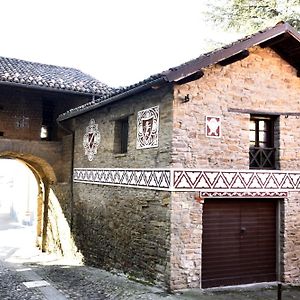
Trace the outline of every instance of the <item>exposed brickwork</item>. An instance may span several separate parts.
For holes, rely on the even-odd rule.
[[[80,96],[70,96],[62,94],[50,93],[33,91],[25,89],[17,88],[13,89],[8,87],[1,86],[0,91],[0,127],[1,137],[13,139],[30,140],[41,140],[40,134],[43,121],[43,103],[46,102],[52,104],[47,107],[52,118],[52,120],[48,122],[49,128],[51,127],[51,140],[60,140],[65,133],[56,125],[56,119],[58,115],[74,106],[77,106],[89,100],[88,98]]]
[[[249,124],[250,114],[230,112],[230,108],[239,109],[244,109],[274,113],[282,113],[276,124],[275,146],[279,147],[279,160],[276,164],[283,170],[299,170],[300,162],[299,150],[300,142],[299,119],[295,116],[285,116],[284,112],[299,112],[299,106],[300,82],[295,69],[289,65],[271,50],[254,47],[250,52],[250,57],[224,67],[216,65],[204,70],[204,77],[196,81],[174,87],[174,125],[172,149],[172,166],[186,168],[249,169]],[[199,245],[197,251],[201,253],[201,207],[192,200],[196,193],[176,193],[172,198],[172,209],[171,216],[172,224],[171,239],[172,243],[171,260],[171,286],[175,289],[201,286],[201,273],[200,254],[192,253],[186,254],[190,249],[195,232],[199,231],[196,240]],[[297,283],[300,273],[298,263],[299,257],[297,247],[298,240],[297,233],[300,229],[300,224],[297,218],[299,202],[295,193],[290,193],[289,199],[285,201],[283,220],[285,245],[282,250],[284,270],[283,277],[289,282]],[[222,138],[206,138],[205,133],[205,116],[220,116],[222,120]],[[199,222],[196,230],[189,216],[192,211]],[[182,99],[186,94],[190,95],[191,101],[182,104]],[[188,223],[191,228],[186,229]]]
[[[29,140],[40,140],[40,134],[42,122],[42,103],[39,98],[35,96],[26,99],[23,95],[16,93],[10,93],[1,93],[0,104],[1,107],[0,112],[0,129],[3,133],[3,136],[7,138]],[[25,119],[21,119],[24,115]]]

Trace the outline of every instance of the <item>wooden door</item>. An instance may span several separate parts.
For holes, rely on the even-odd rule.
[[[276,280],[276,200],[270,199],[206,199],[204,204],[203,219],[202,262],[202,287],[204,288],[217,286],[241,284]]]

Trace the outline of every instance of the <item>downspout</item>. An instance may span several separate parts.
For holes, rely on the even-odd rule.
[[[50,184],[48,181],[44,181],[44,194],[45,192],[44,199],[44,210],[43,219],[42,238],[42,252],[46,252],[47,250],[47,234],[48,220],[49,202]]]
[[[70,198],[71,196],[70,203],[70,229],[72,233],[73,225],[73,220],[74,202],[73,183],[73,179],[74,161],[74,157],[75,139],[75,132],[72,130],[64,126],[59,122],[61,121],[56,120],[57,125],[62,129],[67,132],[71,134],[72,138],[71,147],[72,154],[71,152],[71,174],[70,191]]]

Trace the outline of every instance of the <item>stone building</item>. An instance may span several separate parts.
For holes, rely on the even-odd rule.
[[[99,99],[86,105],[82,105],[59,116],[58,121],[73,133],[73,180],[72,184],[73,228],[76,243],[88,263],[108,269],[122,270],[134,276],[175,289],[199,287],[203,288],[217,286],[279,280],[288,283],[298,284],[300,276],[300,201],[300,151],[300,82],[298,78],[300,63],[300,35],[286,23],[280,23],[275,26],[247,37],[221,49],[207,53],[191,61],[156,75],[116,93],[104,100]]]
[[[7,158],[16,159],[26,164],[34,174],[37,181],[39,191],[37,196],[38,210],[37,215],[38,219],[37,226],[37,242],[43,250],[59,250],[64,252],[63,240],[59,241],[56,229],[57,218],[52,215],[53,210],[54,190],[68,218],[69,206],[68,198],[69,190],[66,183],[69,179],[71,170],[71,157],[66,147],[70,142],[64,129],[56,123],[56,119],[59,114],[73,107],[91,101],[95,96],[103,98],[107,97],[115,90],[76,69],[36,63],[10,58],[0,57],[0,158]],[[48,220],[56,220],[55,222],[48,222]]]

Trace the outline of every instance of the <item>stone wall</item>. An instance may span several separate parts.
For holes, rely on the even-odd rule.
[[[194,193],[181,193],[172,193],[171,216],[171,255],[170,262],[171,268],[170,289],[175,290],[188,288],[195,288],[199,287],[201,275],[201,251],[202,229],[202,204],[195,200]]]
[[[75,213],[74,218],[74,232],[76,236],[76,243],[84,257],[85,262],[90,265],[96,266],[110,270],[116,270],[124,272],[147,281],[165,285],[168,284],[169,237],[170,233],[169,212],[168,204],[170,200],[169,193],[153,191],[147,191],[140,189],[134,190],[127,188],[108,187],[91,185],[76,184],[75,204],[74,209]]]
[[[250,50],[250,55],[245,59],[226,66],[215,65],[204,70],[204,76],[198,80],[174,87],[174,124],[171,167],[182,168],[213,169],[249,169],[249,126],[250,114],[234,112],[231,110],[251,110],[259,112],[276,113],[280,116],[276,123],[278,131],[276,144],[279,150],[279,160],[276,164],[283,170],[299,170],[300,164],[299,155],[300,139],[299,120],[297,116],[286,115],[290,112],[299,112],[299,106],[300,82],[295,69],[283,60],[271,50],[255,47]],[[202,213],[201,206],[192,199],[198,194],[194,193],[177,193],[172,196],[172,205],[171,218],[172,222],[171,239],[172,243],[171,260],[171,282],[173,288],[200,287],[201,283],[200,273]],[[298,240],[297,232],[300,228],[297,215],[299,211],[299,205],[296,194],[290,193],[290,198],[285,201],[284,228],[284,241],[285,245],[282,249],[284,270],[283,277],[290,282],[297,282],[300,275],[300,269],[296,267],[299,259],[299,252],[296,245]],[[205,116],[221,116],[222,132],[221,138],[208,138],[205,134]],[[190,246],[193,242],[195,231],[199,235],[195,239],[199,244],[199,248],[190,250]],[[183,104],[182,99],[186,94],[190,94],[190,101]]]
[[[282,169],[294,169],[300,164],[298,151],[293,151],[299,144],[299,124],[298,117],[294,116],[285,117],[285,112],[299,112],[299,102],[300,82],[296,74],[296,70],[269,49],[253,48],[250,52],[250,57],[224,67],[216,65],[204,70],[204,75],[201,79],[182,85],[174,86],[174,135],[172,153],[172,163],[174,167],[221,168],[248,169],[249,165],[248,153],[249,149],[249,122],[250,114],[230,112],[231,109],[251,110],[282,114],[280,118],[280,164]],[[222,138],[206,138],[205,133],[205,116],[220,116],[222,120]],[[192,100],[183,104],[181,97],[189,93]]]
[[[116,269],[152,282],[168,285],[169,270],[170,224],[169,206],[170,198],[170,192],[93,185],[91,184],[74,183],[74,231],[77,244],[87,263],[108,269]],[[76,118],[75,133],[75,167],[104,168],[145,168],[168,167],[170,163],[170,155],[172,128],[172,111],[173,95],[170,88],[159,88],[161,89],[148,91],[130,98],[93,111]],[[159,147],[155,148],[136,150],[136,133],[137,112],[158,105],[160,109]],[[98,124],[101,137],[101,141],[97,153],[92,161],[85,156],[82,141],[91,117]],[[129,122],[128,152],[123,154],[114,153],[115,121],[128,116]]]
[[[283,281],[289,283],[296,284],[300,285],[300,278],[299,274],[300,266],[300,205],[300,192],[296,193],[289,193],[289,197],[284,200],[284,205],[282,206],[281,219],[282,217],[281,228],[281,242],[282,246],[281,257],[281,276]]]

